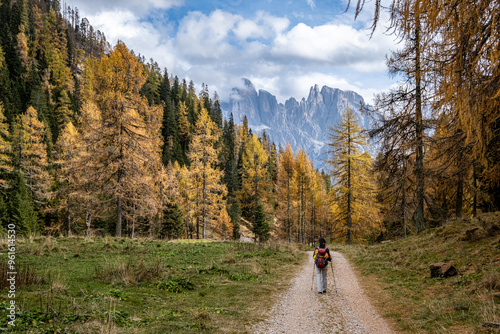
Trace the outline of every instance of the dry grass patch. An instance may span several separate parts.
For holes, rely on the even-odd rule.
[[[493,294],[500,291],[500,273],[499,248],[496,224],[500,223],[500,213],[459,221],[453,221],[443,226],[406,239],[384,244],[369,246],[340,246],[340,251],[344,253],[357,268],[359,275],[363,277],[361,284],[381,314],[393,322],[399,331],[411,333],[484,333],[483,322],[500,322],[500,303],[493,302]],[[429,265],[439,262],[451,263],[458,271],[459,275],[448,278],[430,278]]]

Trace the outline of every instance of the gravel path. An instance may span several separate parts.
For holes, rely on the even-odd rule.
[[[339,253],[331,252],[333,259],[333,269],[335,274],[336,290],[333,285],[332,269],[328,267],[328,292],[324,294],[317,294],[315,275],[313,286],[312,281],[313,265],[312,252],[308,252],[309,259],[299,274],[292,280],[290,289],[283,294],[278,302],[272,308],[269,319],[256,325],[254,329],[254,334],[267,333],[345,333],[368,334],[390,334],[394,333],[387,324],[377,313],[362,290],[355,275],[346,259]],[[331,316],[324,316],[328,311]]]

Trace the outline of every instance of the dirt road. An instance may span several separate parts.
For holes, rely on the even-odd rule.
[[[309,259],[297,276],[292,280],[290,288],[279,298],[279,302],[274,305],[267,320],[254,326],[253,333],[331,333],[390,334],[394,333],[385,321],[377,313],[362,290],[354,273],[346,259],[340,253],[332,252],[333,264],[333,270],[335,274],[336,290],[331,268],[328,268],[328,290],[326,294],[318,294],[316,287],[316,277],[312,278],[314,267],[312,257],[312,252],[309,253]]]

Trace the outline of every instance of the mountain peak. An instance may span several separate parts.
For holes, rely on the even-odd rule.
[[[266,132],[275,143],[285,146],[288,141],[294,150],[304,149],[313,162],[316,168],[323,168],[327,147],[329,128],[340,121],[344,110],[349,106],[354,110],[359,109],[359,104],[363,99],[360,95],[354,92],[345,92],[337,88],[331,88],[327,86],[320,87],[316,84],[310,88],[308,99],[302,98],[299,103],[293,96],[283,104],[277,102],[276,97],[267,91],[261,90],[257,93],[253,84],[247,79],[243,79],[245,88],[234,88],[229,102],[222,104],[224,114],[226,118],[232,112],[236,123],[240,122],[246,115],[250,127],[257,132],[261,129],[266,128]]]
[[[256,90],[254,85],[253,84],[250,80],[246,78],[242,78],[243,83],[246,90],[254,90],[254,91]]]

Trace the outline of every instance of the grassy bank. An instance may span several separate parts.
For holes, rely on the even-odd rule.
[[[213,332],[222,333],[240,332],[265,316],[264,311],[275,301],[271,296],[286,286],[275,283],[287,281],[293,272],[300,264],[304,255],[295,245],[267,245],[225,242],[207,242],[201,241],[167,242],[145,239],[85,238],[79,237],[63,238],[42,237],[18,240],[16,260],[18,274],[16,278],[16,327],[7,326],[8,289],[4,286],[0,297],[2,331],[25,333],[185,333]],[[7,272],[7,244],[5,239],[1,244],[0,267],[2,272]]]
[[[488,214],[475,219],[451,222],[443,226],[406,239],[372,246],[343,246],[336,249],[344,253],[355,266],[363,277],[362,283],[383,316],[393,322],[395,329],[409,333],[477,333],[500,332],[482,328],[483,322],[500,322],[500,303],[495,300],[494,293],[500,292],[500,235],[494,226],[500,226],[500,214]],[[430,278],[430,265],[438,262],[445,262],[453,265],[458,271],[459,275],[448,278]]]

